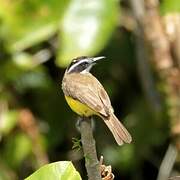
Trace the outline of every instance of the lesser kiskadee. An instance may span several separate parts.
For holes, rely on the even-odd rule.
[[[73,59],[71,63],[65,72],[62,83],[62,88],[67,102],[71,109],[79,115],[88,117],[94,115],[100,116],[108,127],[112,133],[117,143],[121,146],[124,142],[126,143],[130,143],[132,139],[130,134],[114,114],[109,97],[105,90],[99,81],[89,72],[93,65],[95,65],[100,59],[104,59],[106,57],[88,57],[84,56]]]

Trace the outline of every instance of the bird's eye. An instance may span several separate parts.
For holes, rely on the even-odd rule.
[[[84,62],[82,65],[83,67],[87,67],[88,66],[88,62]]]

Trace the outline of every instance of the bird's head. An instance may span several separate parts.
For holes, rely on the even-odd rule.
[[[104,56],[98,57],[94,57],[80,56],[82,57],[78,57],[72,60],[71,64],[69,65],[66,71],[68,73],[84,73],[89,72],[93,65],[94,65],[100,60],[105,58]]]

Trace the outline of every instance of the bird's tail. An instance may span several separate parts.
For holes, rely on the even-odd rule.
[[[118,144],[118,145],[122,145],[125,141],[125,143],[130,143],[132,141],[132,137],[131,136],[127,130],[123,125],[117,118],[114,114],[111,114],[108,118],[106,117],[102,118],[104,119],[104,121],[112,133],[115,139]]]

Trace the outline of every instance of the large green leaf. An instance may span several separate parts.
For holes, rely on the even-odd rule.
[[[60,161],[62,162],[57,162],[49,164],[46,165],[42,167],[27,178],[24,180],[81,180],[81,178],[79,174],[75,169],[72,163],[68,161]]]
[[[86,55],[93,55],[97,53],[104,48],[112,34],[117,24],[118,14],[118,1],[114,0],[85,0],[87,1],[81,0],[72,0],[66,13],[63,19],[59,43],[60,45],[60,50],[58,51],[57,64],[62,67],[67,66],[72,58],[79,56]]]
[[[163,0],[160,7],[162,14],[170,13],[171,12],[179,12],[180,14],[180,1],[178,0]]]
[[[48,38],[58,29],[59,22],[63,15],[69,1],[69,0],[64,1],[54,0],[49,1],[39,0],[30,0],[14,1],[10,1],[0,0],[0,10],[1,28],[0,33],[3,34],[3,37],[7,37],[7,41],[9,42],[9,48],[14,51],[19,51],[31,46],[39,42]]]

